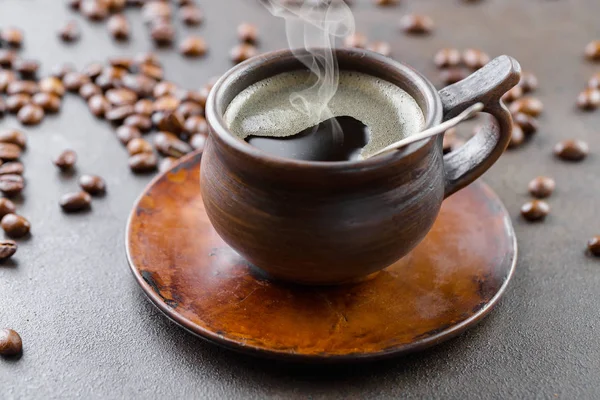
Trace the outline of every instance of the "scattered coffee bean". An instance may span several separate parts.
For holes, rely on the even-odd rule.
[[[160,162],[159,166],[159,170],[160,172],[164,172],[168,170],[174,165],[177,160],[176,158],[172,157],[166,157]]]
[[[204,117],[200,116],[191,116],[185,120],[184,129],[188,134],[192,135],[197,134],[208,135],[209,130],[207,122]]]
[[[23,178],[21,175],[13,174],[7,174],[5,175],[0,175],[0,191],[7,197],[13,197],[19,195],[25,187],[25,183]]]
[[[22,93],[23,94],[17,94],[6,97],[6,107],[9,112],[13,113],[17,113],[21,108],[30,103],[31,99],[31,95]]]
[[[552,194],[555,188],[555,183],[554,179],[548,177],[542,176],[538,176],[529,182],[528,187],[529,192],[533,196],[540,199],[548,197]]]
[[[128,105],[124,105],[112,108],[106,111],[104,115],[105,119],[113,123],[122,123],[124,120],[126,118],[134,113],[133,105],[129,104]]]
[[[17,80],[16,74],[12,71],[10,70],[0,70],[0,91],[5,93],[9,85]]]
[[[154,79],[149,77],[142,74],[128,74],[123,77],[121,81],[122,87],[126,88],[135,92],[138,97],[147,97],[151,96],[156,83]]]
[[[110,17],[107,23],[107,27],[112,37],[117,40],[126,40],[129,38],[130,30],[129,24],[127,20],[123,14],[117,14]]]
[[[127,73],[131,71],[136,61],[132,58],[127,56],[120,56],[118,57],[112,57],[108,59],[108,61],[111,67],[116,68],[120,73],[119,77]]]
[[[160,112],[154,113],[152,117],[155,125],[159,130],[164,131],[171,132],[175,134],[181,133],[184,129],[184,121],[179,112],[175,111],[171,111],[167,112]]]
[[[138,99],[137,94],[133,91],[128,89],[122,88],[116,89],[111,89],[106,92],[105,96],[110,103],[114,106],[133,105]]]
[[[549,214],[550,210],[549,204],[542,200],[533,200],[524,204],[521,208],[521,214],[523,218],[530,222],[543,220]]]
[[[138,101],[137,101],[135,105],[134,106],[134,113],[147,116],[151,116],[154,110],[153,103],[151,100],[146,99],[142,99]]]
[[[344,40],[344,44],[346,47],[359,48],[364,48],[368,45],[368,41],[367,37],[363,34],[359,32],[355,32],[355,33],[347,36]]]
[[[79,10],[81,2],[81,0],[67,0],[66,2],[69,7],[74,10]]]
[[[378,53],[387,57],[391,56],[391,47],[389,43],[388,42],[380,41],[376,41],[371,43],[367,46],[368,51],[369,50]]]
[[[162,80],[164,77],[164,72],[162,68],[162,67],[150,64],[143,64],[139,66],[140,74],[141,74],[155,80]]]
[[[445,48],[440,50],[435,54],[434,59],[434,64],[439,68],[456,67],[460,65],[462,59],[461,54],[458,49],[454,48]]]
[[[70,72],[65,74],[63,78],[63,84],[66,90],[76,92],[85,84],[90,82],[90,78],[86,75],[76,72]]]
[[[167,81],[164,81],[157,83],[153,91],[153,97],[158,98],[169,95],[175,95],[178,91],[178,87],[174,83]]]
[[[400,26],[403,31],[410,34],[430,34],[434,27],[434,22],[429,16],[425,15],[410,14],[402,17],[400,21]]]
[[[0,262],[3,262],[7,260],[13,256],[16,252],[18,248],[18,246],[16,242],[12,240],[0,240]],[[1,349],[0,351],[0,355],[2,353]]]
[[[91,21],[99,21],[103,20],[107,17],[109,12],[108,8],[107,3],[103,1],[93,0],[81,0],[80,9],[81,14],[83,15]]]
[[[169,22],[164,21],[160,20],[153,23],[151,29],[151,37],[154,42],[157,46],[166,46],[170,45],[173,41],[175,35],[175,31],[173,25]]]
[[[567,161],[581,161],[588,155],[589,151],[589,147],[587,143],[581,140],[573,139],[565,140],[556,144],[554,148],[554,152],[555,156]]]
[[[22,175],[24,171],[24,167],[22,163],[17,161],[12,161],[14,162],[6,162],[1,165],[0,166],[0,175],[14,174],[21,175]]]
[[[172,95],[166,95],[156,99],[153,104],[154,112],[166,112],[175,111],[180,104],[180,102],[178,98]]]
[[[4,197],[0,198],[0,221],[5,215],[10,214],[14,214],[16,211],[16,207],[14,203],[10,200]]]
[[[79,185],[83,190],[91,195],[96,195],[103,194],[106,190],[106,184],[103,178],[99,176],[95,175],[86,175],[81,176],[79,180]]]
[[[512,129],[511,138],[508,145],[508,148],[511,149],[518,147],[524,142],[525,138],[525,136],[522,130],[519,125],[513,124]]]
[[[6,44],[11,47],[18,48],[22,46],[23,38],[23,33],[19,29],[12,27],[3,28],[0,32],[0,39]]]
[[[130,126],[124,126],[119,127],[116,132],[117,137],[122,144],[126,145],[133,139],[137,138],[141,138],[141,132],[136,127]]]
[[[62,209],[66,212],[76,212],[89,209],[91,205],[91,198],[90,194],[84,191],[79,191],[81,192],[68,193],[62,196],[59,203]]]
[[[150,65],[159,66],[160,68],[161,64],[160,61],[156,53],[149,51],[151,52],[146,52],[137,54],[135,58],[135,63],[139,65],[145,65],[143,64]]]
[[[516,100],[522,98],[524,93],[522,87],[517,85],[518,86],[515,86],[507,92],[502,96],[502,100],[506,103],[511,103]]]
[[[7,94],[11,95],[16,94],[27,94],[31,96],[39,91],[39,87],[37,83],[33,81],[23,80],[19,80],[12,82],[8,85],[7,90]]]
[[[26,59],[19,59],[14,63],[13,67],[20,75],[24,79],[36,79],[37,72],[39,68],[39,62],[34,60]]]
[[[204,108],[200,105],[194,102],[188,101],[184,101],[186,102],[181,103],[177,109],[177,111],[181,117],[185,120],[190,117],[196,115],[204,116]]]
[[[78,25],[76,21],[69,21],[59,30],[58,34],[61,40],[65,42],[74,42],[80,39],[80,30]]]
[[[71,72],[75,72],[75,67],[71,64],[66,63],[64,64],[58,64],[53,67],[51,72],[51,76],[60,79],[62,82],[62,80],[66,74]]]
[[[193,149],[202,151],[204,148],[206,141],[206,135],[202,134],[196,134],[192,135],[189,142],[191,146]]]
[[[144,115],[134,114],[129,116],[124,120],[123,125],[128,126],[132,126],[138,129],[142,132],[148,132],[152,127],[152,123],[151,118]]]
[[[97,94],[89,98],[88,103],[88,107],[94,116],[99,117],[103,117],[110,108],[110,104],[106,98],[102,94]]]
[[[600,60],[600,40],[594,40],[586,45],[585,50],[585,55],[589,60],[596,61]]]
[[[36,104],[27,104],[20,109],[17,114],[18,120],[24,125],[36,125],[40,123],[44,117],[44,109],[40,106]],[[60,100],[57,101],[60,103]],[[60,107],[60,105],[57,106]]]
[[[157,167],[158,161],[156,155],[153,153],[141,153],[134,155],[129,158],[129,166],[132,171],[136,173],[145,173],[154,171]]]
[[[107,4],[109,11],[113,12],[113,13],[122,11],[125,7],[127,2],[126,0],[104,0]]]
[[[8,69],[12,68],[15,61],[16,61],[17,57],[15,51],[8,49],[0,49],[0,67]]]
[[[203,15],[201,11],[197,6],[193,6],[189,5],[190,6],[185,6],[180,8],[180,16],[183,23],[187,25],[197,25],[201,23],[203,19]]]
[[[102,90],[96,85],[92,83],[87,83],[82,86],[79,90],[79,94],[83,99],[88,100],[93,96],[96,95],[100,95],[102,94]]]
[[[49,93],[55,95],[59,97],[63,97],[65,93],[65,89],[63,84],[61,80],[55,77],[46,77],[41,80],[38,85],[40,91],[45,93]]]
[[[588,82],[588,87],[594,89],[600,89],[600,72],[598,73],[597,73],[590,78]]]
[[[22,340],[19,334],[15,331],[11,329],[2,329],[0,332],[0,355],[5,356],[11,356],[18,355],[22,353]]]
[[[152,23],[150,22],[163,21],[170,20],[172,16],[172,10],[171,5],[166,2],[156,1],[147,1],[142,10],[142,16],[145,22]]]
[[[523,71],[521,75],[521,77],[520,81],[518,85],[522,88],[524,93],[529,93],[535,91],[538,87],[538,80],[536,76],[532,73],[527,71]]]
[[[0,159],[3,161],[13,161],[18,160],[21,154],[21,149],[18,145],[10,143],[0,143]]]
[[[83,68],[82,73],[86,75],[91,79],[93,80],[97,78],[97,77],[101,75],[104,69],[104,65],[100,63],[96,62],[95,62],[88,64]]]
[[[600,235],[597,235],[588,240],[587,247],[588,250],[591,255],[598,257],[600,257]]]
[[[0,143],[8,143],[16,145],[22,149],[25,149],[27,141],[26,135],[22,131],[15,129],[10,129],[8,130],[0,131]]]
[[[142,153],[152,153],[153,149],[150,143],[144,139],[140,138],[132,138],[127,145],[127,150],[130,155],[134,155]]]
[[[491,58],[487,54],[480,50],[471,48],[464,51],[462,57],[463,63],[469,68],[473,70],[478,70],[489,62]]]
[[[539,116],[543,110],[543,103],[539,99],[532,97],[524,97],[513,102],[510,106],[510,110],[512,114],[523,113],[535,117]]]
[[[60,153],[58,157],[54,160],[54,164],[61,170],[64,171],[72,169],[75,165],[77,160],[77,155],[75,151],[68,149]]]
[[[4,216],[0,221],[0,225],[6,234],[11,237],[16,238],[22,237],[27,235],[30,231],[31,226],[29,221],[25,218],[19,215],[13,213],[9,213]]]
[[[192,151],[192,147],[187,143],[181,140],[174,135],[170,133],[166,132],[159,132],[154,139],[154,144],[157,150],[163,155],[178,158]]]
[[[538,124],[535,118],[523,113],[517,113],[513,115],[513,119],[514,123],[518,125],[523,131],[524,135],[531,135],[537,132],[538,128]]]
[[[204,92],[204,90],[200,91],[190,91],[182,90],[177,92],[177,96],[179,100],[183,103],[188,102],[194,103],[204,108],[208,94],[208,92]]]
[[[239,63],[244,61],[255,56],[257,52],[256,48],[252,45],[246,43],[242,43],[232,48],[230,52],[230,56],[231,60],[235,63]]]
[[[249,23],[243,23],[238,26],[237,31],[238,35],[238,39],[242,42],[252,43],[253,44],[257,42],[258,34],[258,29],[256,25]]]
[[[47,113],[55,113],[59,111],[61,106],[61,102],[60,98],[53,94],[41,92],[34,95],[32,99],[32,103],[39,106]]]
[[[580,109],[589,111],[594,110],[600,105],[600,89],[586,88],[578,95],[577,100],[577,105]]]
[[[448,85],[456,83],[466,78],[468,74],[464,69],[456,67],[452,68],[443,69],[440,73],[440,79],[444,84]]]
[[[180,45],[180,52],[184,55],[190,57],[196,57],[204,55],[206,52],[207,47],[206,43],[202,37],[194,36],[190,36],[185,39]]]

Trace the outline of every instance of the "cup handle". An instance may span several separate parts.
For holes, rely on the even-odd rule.
[[[459,149],[444,156],[445,182],[445,198],[471,183],[489,169],[503,153],[510,140],[512,131],[512,119],[509,111],[501,101],[501,96],[519,82],[521,69],[519,63],[511,57],[503,55],[494,59],[464,80],[440,90],[439,94],[443,105],[444,120],[450,119],[477,102],[482,102],[484,106],[483,112],[489,113],[493,118]]]

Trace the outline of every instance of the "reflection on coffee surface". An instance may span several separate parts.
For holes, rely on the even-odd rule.
[[[280,74],[255,83],[238,94],[227,108],[224,119],[233,134],[266,152],[283,157],[316,161],[338,161],[356,159],[367,156],[407,136],[420,131],[424,126],[424,115],[417,103],[407,92],[387,81],[362,73],[346,71],[340,71],[337,89],[327,104],[323,105],[319,91],[323,86],[317,83],[317,79],[307,71],[294,71]]]

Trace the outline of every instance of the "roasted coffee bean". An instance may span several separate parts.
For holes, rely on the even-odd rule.
[[[103,178],[99,176],[95,175],[86,175],[81,176],[79,180],[79,185],[83,190],[91,195],[98,195],[103,194],[106,190],[106,184]]]
[[[65,42],[74,42],[79,40],[81,33],[78,25],[76,21],[68,21],[58,32],[59,37]]]
[[[126,118],[134,113],[133,109],[133,105],[124,105],[112,108],[105,112],[104,116],[106,120],[115,123],[122,123],[124,120]]]
[[[523,205],[521,208],[521,214],[523,218],[530,222],[543,220],[549,214],[550,210],[550,206],[545,201],[541,200],[531,200]]]
[[[140,153],[151,153],[153,150],[152,146],[149,142],[144,139],[140,138],[132,138],[127,145],[127,150],[131,156]]]
[[[18,48],[22,46],[23,38],[23,33],[19,29],[12,27],[7,27],[9,28],[4,28],[0,30],[0,39],[6,44],[11,47]]]
[[[22,79],[36,79],[37,72],[39,68],[39,62],[34,60],[26,59],[17,59],[14,64],[13,67],[20,75]]]
[[[198,150],[203,150],[206,142],[206,136],[203,134],[196,134],[192,135],[189,141],[190,144],[193,149]]]
[[[171,111],[167,112],[158,112],[153,114],[152,119],[154,124],[159,130],[164,131],[171,132],[175,134],[180,134],[184,129],[184,121],[179,112],[175,111]]]
[[[479,69],[485,65],[490,61],[490,57],[484,52],[480,50],[471,48],[464,51],[462,57],[463,63],[469,68],[473,70]]]
[[[169,95],[173,95],[177,94],[178,90],[178,86],[173,83],[168,81],[164,81],[157,83],[155,87],[154,86],[153,97],[158,98]]]
[[[123,125],[119,127],[116,131],[117,138],[119,139],[122,144],[126,145],[133,139],[137,138],[141,138],[141,132],[136,127]]]
[[[156,170],[158,162],[157,156],[153,153],[140,153],[130,157],[128,162],[131,170],[136,173],[147,173]]]
[[[12,240],[0,240],[0,262],[3,262],[7,260],[13,256],[16,252],[18,248],[18,246],[16,242]],[[0,351],[0,355],[2,353],[1,349]],[[1,341],[3,339],[0,339],[0,343]],[[1,332],[0,335],[1,337]]]
[[[155,80],[162,80],[164,77],[164,72],[162,68],[162,67],[156,65],[150,64],[143,64],[139,66],[139,73]]]
[[[155,112],[168,112],[176,110],[180,103],[179,99],[172,95],[167,95],[160,97],[155,100],[153,106]]]
[[[199,133],[199,134],[208,135],[209,130],[208,125],[204,117],[200,116],[193,116],[186,119],[184,125],[184,129],[187,133],[191,135]]]
[[[156,84],[155,80],[151,78],[141,74],[131,75],[133,74],[128,74],[123,77],[121,81],[121,86],[135,92],[138,97],[147,97],[151,96],[154,88]]]
[[[101,75],[104,75],[112,79],[120,79],[122,78],[129,73],[128,68],[125,68],[121,66],[110,65],[105,67],[104,67],[102,72]],[[119,58],[118,61],[124,62],[127,59]]]
[[[6,198],[0,198],[0,221],[5,215],[10,214],[14,214],[16,211],[16,207],[14,203],[10,200]]]
[[[127,73],[131,71],[135,63],[135,61],[133,58],[125,56],[118,57],[111,57],[108,61],[111,67],[116,68],[121,71],[119,76],[123,76]]]
[[[522,98],[524,93],[522,87],[517,85],[518,86],[515,86],[507,92],[502,96],[502,100],[506,103],[511,103],[516,100]]]
[[[55,113],[59,111],[61,106],[61,99],[57,96],[53,94],[41,92],[36,94],[32,98],[32,103],[37,105],[41,107],[46,113]]]
[[[74,72],[75,68],[72,64],[66,63],[63,64],[58,64],[53,67],[50,75],[59,79],[60,79],[62,83],[62,80],[67,73]]]
[[[17,113],[21,108],[30,103],[31,99],[31,96],[23,93],[24,94],[19,94],[8,96],[6,99],[6,107],[9,112],[13,113]]]
[[[25,218],[19,215],[13,213],[9,213],[4,216],[0,221],[0,225],[6,234],[11,237],[16,238],[22,237],[27,235],[30,231],[31,226],[29,221]]]
[[[206,53],[207,47],[205,40],[201,37],[197,36],[190,36],[185,39],[180,45],[180,52],[184,55],[190,57],[198,57],[203,55]]]
[[[102,73],[104,69],[104,65],[100,63],[96,62],[95,62],[88,64],[83,68],[82,73],[88,76],[90,79],[94,80]]]
[[[588,155],[589,151],[589,147],[587,143],[581,140],[573,139],[565,140],[556,144],[554,148],[554,152],[555,156],[567,161],[581,161]]]
[[[22,163],[17,161],[12,161],[14,162],[7,162],[0,165],[0,175],[14,174],[21,175],[22,175],[24,171],[24,167]]]
[[[39,91],[39,87],[37,83],[33,81],[23,80],[19,80],[10,83],[7,88],[7,94],[11,95],[16,94],[27,94],[31,96]]]
[[[525,135],[531,135],[537,132],[538,128],[538,124],[535,118],[523,113],[517,113],[513,115],[513,119],[514,123],[520,127]]]
[[[65,89],[63,84],[61,80],[55,77],[46,77],[41,80],[38,85],[40,91],[46,93],[52,94],[56,96],[61,97],[65,95]]]
[[[68,149],[60,153],[57,158],[53,162],[59,169],[64,171],[72,169],[75,165],[77,160],[77,155],[75,151]]]
[[[545,198],[550,196],[553,192],[555,188],[555,183],[554,179],[548,177],[542,176],[538,176],[529,182],[528,187],[529,193],[533,196],[537,198]]]
[[[0,191],[7,197],[13,197],[19,195],[25,187],[25,183],[23,178],[21,175],[13,174],[7,174],[5,175],[0,175]]]
[[[189,5],[180,8],[180,14],[181,20],[184,24],[192,26],[192,25],[196,25],[200,24],[203,20],[203,14],[201,10],[196,6]]]
[[[124,88],[119,88],[117,89],[111,89],[106,92],[105,96],[110,103],[115,106],[120,106],[130,104],[134,104],[138,100],[138,96],[134,91]]]
[[[126,6],[136,7],[140,7],[146,4],[147,2],[147,0],[126,0]]]
[[[426,15],[409,14],[402,17],[400,21],[400,26],[402,30],[406,33],[413,34],[430,34],[434,27],[433,19]]]
[[[159,152],[165,156],[175,157],[178,158],[192,151],[192,147],[187,143],[181,140],[174,135],[170,133],[166,132],[159,132],[154,139],[154,144],[156,148]]]
[[[181,117],[185,120],[192,116],[197,115],[204,116],[204,108],[200,105],[194,102],[187,101],[182,103],[181,103],[177,109],[177,111]]]
[[[230,52],[230,56],[231,60],[235,63],[239,63],[244,61],[257,55],[257,51],[254,46],[246,43],[242,43],[232,48]]]
[[[150,1],[145,4],[142,10],[142,16],[145,22],[154,22],[158,20],[170,20],[172,16],[172,10],[171,5],[166,2],[156,1]]]
[[[389,43],[384,41],[377,41],[370,43],[367,47],[368,50],[378,53],[387,57],[391,56],[391,47]]]
[[[13,65],[17,57],[16,53],[12,50],[6,49],[0,49],[0,67],[10,69]]]
[[[170,22],[166,22],[161,20],[156,22],[152,24],[151,31],[151,37],[154,42],[157,46],[167,46],[172,44],[175,35],[175,31],[173,26]]]
[[[94,95],[88,99],[88,107],[94,116],[99,117],[103,117],[110,108],[110,104],[106,98],[102,94]]]
[[[523,113],[535,117],[539,116],[543,110],[543,103],[539,99],[532,97],[524,97],[513,102],[510,106],[510,110],[512,114]]]
[[[183,103],[188,102],[195,103],[204,108],[206,101],[208,92],[206,93],[199,91],[193,91],[181,90],[176,93],[179,100]]]
[[[468,74],[464,69],[456,67],[452,68],[443,69],[440,73],[440,79],[444,84],[448,85],[453,84],[462,80],[466,78]]]
[[[107,4],[108,10],[114,13],[115,12],[119,12],[123,10],[125,8],[126,4],[126,0],[104,0]]]
[[[5,356],[11,356],[18,355],[22,353],[22,340],[19,334],[15,331],[11,329],[2,329],[0,332],[0,355]],[[16,246],[15,249],[16,252]]]
[[[91,207],[91,198],[90,194],[84,191],[79,191],[81,192],[68,193],[62,196],[59,203],[64,212],[76,212],[80,211],[87,210]]]
[[[513,124],[512,129],[511,138],[509,142],[508,147],[510,149],[518,147],[524,142],[525,138],[525,136],[522,130],[519,125]]]
[[[600,89],[587,88],[580,92],[577,98],[577,105],[580,109],[588,111],[595,110],[600,104]]]
[[[44,117],[45,113],[43,108],[39,105],[30,103],[24,106],[18,111],[17,116],[18,120],[24,125],[36,125],[40,123]]]
[[[538,80],[536,76],[532,73],[527,71],[523,71],[521,75],[521,77],[520,81],[518,85],[522,88],[524,93],[527,93],[535,91],[538,87]]]
[[[127,20],[123,14],[117,14],[110,17],[107,24],[107,27],[112,37],[117,40],[126,40],[129,38],[130,30],[129,24]]]
[[[590,78],[588,82],[588,87],[594,89],[600,89],[600,72],[598,73],[597,73]]]
[[[138,114],[134,114],[129,116],[124,120],[123,125],[136,127],[138,129],[142,132],[148,132],[152,127],[152,122],[150,117],[144,115]]]
[[[134,110],[136,114],[144,115],[150,117],[152,114],[154,110],[153,103],[151,100],[146,99],[142,99],[142,100],[137,101],[134,106]]]
[[[74,10],[79,10],[81,2],[81,0],[67,0],[66,2],[69,7]]]
[[[102,74],[96,78],[94,82],[102,91],[106,91],[120,86],[122,81],[118,78],[111,77],[105,74]]]
[[[179,5],[181,7],[188,5],[192,5],[194,4],[194,0],[178,0],[174,2]]]
[[[249,23],[242,23],[237,27],[238,39],[242,42],[253,43],[253,44],[257,42],[258,34],[258,29],[256,25]]]
[[[63,84],[66,90],[76,92],[85,84],[90,82],[90,78],[86,75],[76,72],[68,72],[63,78]]]
[[[600,235],[597,235],[588,240],[587,247],[588,250],[591,255],[598,257],[600,257]]]
[[[93,0],[82,0],[80,6],[80,11],[82,15],[83,15],[91,21],[99,21],[103,20],[108,16],[109,12],[107,4],[103,1]]]
[[[8,70],[0,70],[0,92],[6,92],[7,89],[9,85],[17,80],[16,74],[12,71]]]
[[[27,143],[27,139],[25,134],[21,131],[16,129],[7,129],[9,130],[0,131],[0,143],[8,143],[13,144],[18,146],[22,149],[25,149]]]
[[[135,60],[134,60],[137,65],[143,65],[145,64],[152,65],[160,67],[161,65],[159,58],[156,53],[149,51],[150,52],[139,53],[135,56]]]
[[[19,159],[21,153],[21,149],[18,145],[11,143],[0,143],[0,159],[3,161],[13,161]]]
[[[364,48],[368,45],[368,41],[367,37],[363,34],[359,32],[356,32],[352,34],[347,36],[344,40],[344,44],[346,47],[359,48]]]
[[[600,40],[594,40],[586,45],[585,50],[585,55],[589,60],[596,61],[600,60]]]
[[[96,95],[100,95],[102,94],[102,90],[96,85],[92,83],[87,83],[82,86],[79,90],[79,95],[86,100],[89,100],[92,96]]]
[[[172,157],[166,157],[160,162],[159,166],[159,170],[160,172],[164,172],[168,170],[174,165],[177,160],[176,158]]]

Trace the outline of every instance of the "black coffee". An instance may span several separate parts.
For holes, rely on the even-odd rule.
[[[301,160],[316,161],[342,161],[358,159],[361,150],[369,141],[370,129],[355,118],[348,116],[331,118],[317,125],[302,131],[295,135],[284,137],[273,137],[249,136],[245,140],[252,145],[266,152],[277,156]]]

